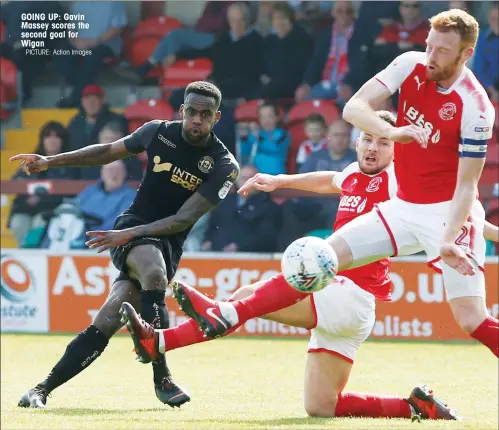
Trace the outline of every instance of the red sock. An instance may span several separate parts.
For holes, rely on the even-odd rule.
[[[165,352],[190,345],[205,342],[213,339],[204,337],[203,332],[199,330],[198,324],[192,319],[188,319],[174,328],[166,329],[161,331],[160,336],[163,335],[165,343]]]
[[[251,295],[241,300],[231,302],[235,307],[239,317],[238,327],[253,318],[261,316],[286,308],[307,297],[310,293],[303,293],[295,289],[288,284],[281,273],[266,281]]]
[[[491,316],[489,316],[471,333],[471,337],[477,340],[484,345],[489,348],[496,357],[499,357],[499,321]]]
[[[411,411],[410,406],[403,398],[395,396],[384,396],[375,394],[359,393],[341,393],[338,398],[335,414],[336,417],[362,417],[385,418],[411,418]]]

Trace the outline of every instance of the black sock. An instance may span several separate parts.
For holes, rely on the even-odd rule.
[[[80,333],[69,343],[63,356],[54,367],[45,380],[38,385],[50,392],[74,377],[97,359],[108,345],[109,339],[93,325],[91,325]]]
[[[142,77],[145,77],[152,69],[154,65],[151,62],[147,61],[146,62],[136,68],[136,73]]]
[[[141,315],[144,320],[154,326],[155,329],[165,329],[169,328],[169,317],[165,301],[165,292],[156,290],[141,290]],[[154,384],[160,384],[162,379],[170,376],[170,372],[166,363],[165,355],[161,355],[160,359],[157,360],[152,363],[154,375]]]

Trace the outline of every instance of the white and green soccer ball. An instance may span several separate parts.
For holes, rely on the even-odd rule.
[[[319,291],[326,287],[333,279],[336,275],[338,270],[338,259],[334,250],[325,240],[315,237],[302,237],[289,245],[282,256],[281,265],[282,272],[289,285],[300,291],[308,293]]]

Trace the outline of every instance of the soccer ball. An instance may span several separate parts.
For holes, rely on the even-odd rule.
[[[282,257],[281,265],[282,272],[287,282],[294,288],[300,291],[310,293],[322,290],[329,284],[336,275],[338,268],[338,260],[335,251],[329,246],[325,240],[315,237],[304,237],[296,240],[287,247]]]

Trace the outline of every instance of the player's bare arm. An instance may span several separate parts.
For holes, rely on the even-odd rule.
[[[441,256],[445,263],[454,268],[464,275],[473,275],[475,272],[473,265],[464,252],[455,242],[470,214],[478,192],[478,184],[485,162],[485,158],[480,158],[462,157],[459,161],[457,180],[456,188],[451,203],[450,212],[450,216],[446,224],[441,249]]]
[[[122,246],[134,238],[143,237],[154,237],[172,235],[184,231],[196,223],[198,219],[215,207],[215,205],[209,201],[197,191],[184,203],[177,213],[173,215],[148,224],[121,230],[99,231],[90,231],[86,234],[94,238],[89,240],[85,244],[91,249],[97,249],[99,253],[111,248],[118,246]]]
[[[485,239],[498,243],[499,241],[499,227],[487,221],[485,221],[484,228],[484,235]]]
[[[386,137],[398,143],[410,143],[414,141],[423,147],[427,146],[429,134],[427,130],[412,124],[400,127],[395,127],[380,118],[376,114],[375,110],[380,107],[381,103],[388,99],[392,96],[391,92],[379,81],[375,78],[371,78],[368,82],[363,85],[359,90],[346,104],[343,111],[343,118],[348,122],[363,131],[372,135],[382,137]]]
[[[245,182],[238,191],[239,194],[246,196],[251,188],[265,192],[271,192],[279,188],[293,189],[319,193],[323,194],[340,193],[341,190],[337,188],[334,182],[334,178],[340,172],[330,171],[319,171],[300,174],[288,175],[283,174],[281,175],[258,174]]]
[[[126,158],[132,155],[125,146],[124,139],[121,139],[112,143],[91,145],[74,151],[59,154],[52,156],[43,156],[36,154],[21,154],[11,157],[10,161],[22,160],[21,167],[25,174],[37,173],[53,167],[83,167],[104,165],[120,159]]]

